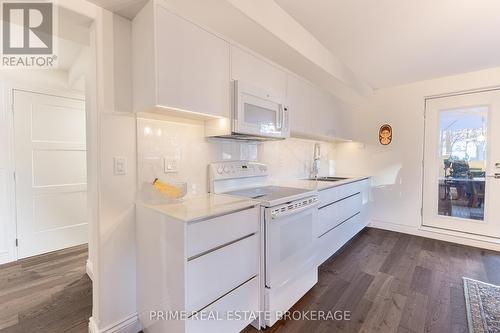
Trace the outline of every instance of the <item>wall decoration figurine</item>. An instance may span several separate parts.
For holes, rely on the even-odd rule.
[[[392,134],[393,136],[392,128],[389,124],[385,124],[381,126],[379,132],[379,140],[382,145],[389,145],[392,141]]]

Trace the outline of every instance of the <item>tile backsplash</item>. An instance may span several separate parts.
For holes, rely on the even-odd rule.
[[[262,143],[259,147],[258,152],[258,160],[268,165],[269,174],[272,179],[296,179],[309,177],[313,160],[314,145],[319,142],[321,150],[321,155],[319,173],[320,176],[335,175],[335,145],[334,143],[300,139],[296,138],[289,138],[282,141],[270,141]]]
[[[292,138],[281,141],[272,141],[260,143],[253,143],[216,139],[207,139],[204,135],[204,126],[202,122],[181,122],[144,118],[137,118],[138,179],[140,187],[143,182],[151,182],[156,178],[173,181],[184,181],[188,183],[188,195],[193,196],[208,192],[207,165],[212,162],[227,160],[249,160],[262,162],[268,165],[271,178],[279,179],[292,179],[308,177],[311,164],[315,141]],[[325,175],[334,173],[335,144],[331,143],[321,142],[321,150],[322,156],[320,174]],[[169,173],[164,172],[164,159],[176,162],[178,171]]]

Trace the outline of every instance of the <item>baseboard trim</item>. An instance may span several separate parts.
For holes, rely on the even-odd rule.
[[[102,329],[100,329],[92,316],[89,320],[89,333],[136,333],[141,331],[142,327],[139,321],[137,313],[131,315]]]
[[[90,317],[89,320],[89,333],[99,333],[99,331],[96,323],[94,319],[94,317]]]
[[[500,251],[500,240],[489,239],[485,237],[481,240],[481,236],[470,235],[453,231],[432,228],[423,226],[417,227],[403,225],[372,219],[368,227],[370,227],[404,233],[428,238],[450,242],[480,248],[496,251]]]
[[[86,265],[86,273],[93,282],[93,266],[92,262],[88,259],[87,258]]]

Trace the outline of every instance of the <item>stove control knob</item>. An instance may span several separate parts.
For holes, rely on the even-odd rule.
[[[228,173],[229,171],[229,169],[226,165],[223,170],[225,172],[223,173]]]
[[[223,172],[223,169],[220,165],[217,169],[217,173],[220,174],[224,173]]]

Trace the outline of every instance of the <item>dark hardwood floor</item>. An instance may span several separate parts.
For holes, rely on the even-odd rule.
[[[325,262],[319,269],[319,282],[290,311],[320,310],[325,311],[351,311],[351,319],[342,321],[326,320],[313,321],[309,320],[281,320],[264,332],[380,332],[384,333],[393,332],[439,332],[468,332],[462,278],[464,276],[490,283],[500,285],[500,253],[377,229],[366,228],[334,257]],[[248,327],[245,332],[257,332],[253,327]]]
[[[467,332],[467,325],[462,280],[464,276],[495,284],[500,285],[500,253],[387,231],[366,228],[334,257],[320,266],[318,283],[290,311],[330,310],[351,311],[351,320],[338,321],[330,320],[282,320],[264,332],[413,332]],[[88,332],[88,319],[91,314],[91,282],[85,273],[87,247],[77,247],[0,266],[0,333],[52,332]],[[258,332],[249,326],[245,332]]]
[[[0,265],[0,333],[32,333],[88,332],[88,320],[91,315],[92,301],[92,288],[91,281],[85,273],[85,266],[88,255],[87,245],[83,245],[17,261],[4,265]]]

